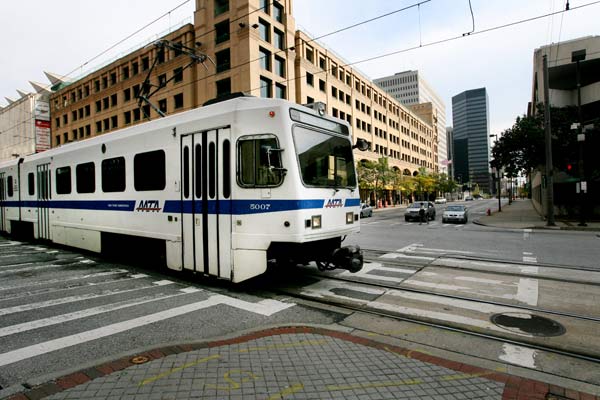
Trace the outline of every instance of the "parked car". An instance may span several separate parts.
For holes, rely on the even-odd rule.
[[[465,201],[473,201],[473,197],[471,196],[467,196],[466,198],[465,196]]]
[[[462,205],[449,205],[444,211],[442,217],[442,223],[451,222],[458,222],[467,223],[468,219],[468,210],[466,206]]]
[[[436,211],[434,203],[426,201],[418,201],[409,205],[406,210],[404,216],[406,221],[410,221],[412,220],[419,221],[420,219],[419,211],[421,207],[421,205],[425,205],[425,214],[427,220],[435,220],[436,215]]]
[[[444,197],[439,197],[435,199],[435,204],[445,204],[447,203],[447,199]]]
[[[367,217],[372,217],[373,211],[373,207],[366,203],[361,203],[360,217],[362,218]]]

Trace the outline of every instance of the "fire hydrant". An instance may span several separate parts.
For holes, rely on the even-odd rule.
[[[491,209],[488,208],[486,212],[487,216],[490,216],[491,214]]]

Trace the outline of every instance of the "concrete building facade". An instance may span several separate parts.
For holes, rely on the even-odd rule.
[[[415,112],[401,104],[358,71],[346,65],[345,61],[301,31],[297,31],[292,13],[292,1],[247,0],[238,2],[226,0],[196,0],[194,23],[182,27],[162,38],[209,57],[205,62],[185,68],[190,62],[190,56],[169,48],[146,46],[74,82],[59,84],[51,98],[53,146],[101,134],[159,117],[159,113],[148,103],[138,104],[137,96],[148,76],[154,89],[162,82],[168,82],[148,100],[166,115],[201,106],[209,100],[237,92],[264,97],[282,98],[302,104],[325,102],[328,114],[350,122],[357,138],[364,138],[371,143],[371,151],[357,153],[357,159],[375,160],[385,157],[391,167],[410,175],[417,174],[420,167],[435,172],[438,168],[437,131],[431,127],[438,118],[430,107],[422,107]],[[158,58],[156,66],[149,75],[150,68]]]
[[[471,187],[478,185],[480,190],[487,193],[491,192],[490,158],[489,117],[489,103],[486,88],[479,88],[460,93],[452,98],[453,124],[453,137],[454,157],[453,162],[455,179],[462,184],[470,183]]]
[[[434,124],[437,128],[438,143],[437,144],[437,155],[438,159],[437,163],[440,171],[448,173],[447,166],[447,151],[448,143],[445,136],[446,126],[446,108],[445,104],[433,88],[423,77],[417,70],[409,70],[385,77],[374,79],[375,83],[395,98],[397,101],[415,111],[418,112],[419,104],[426,103],[432,103],[434,118]]]

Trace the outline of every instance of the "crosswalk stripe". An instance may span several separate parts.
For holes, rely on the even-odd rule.
[[[137,299],[132,299],[111,304],[104,305],[87,309],[37,320],[0,328],[0,337],[8,336],[13,334],[22,333],[28,331],[75,320],[89,317],[100,314],[149,303],[156,302],[181,296],[192,293],[200,292],[202,290],[195,288],[187,288],[180,290],[182,293],[153,297],[144,297]]]
[[[11,273],[20,272],[24,272],[35,271],[44,269],[63,268],[66,266],[62,265],[46,264],[48,265],[43,265],[39,266],[22,268],[15,269],[3,270],[0,271],[0,275],[11,274]]]
[[[72,296],[56,299],[10,307],[0,309],[0,316],[47,307],[93,299],[138,291],[156,287],[156,285],[147,285],[142,287],[124,290],[113,290],[107,291],[97,294],[86,294],[78,296]],[[162,284],[158,286],[163,286],[166,284]]]
[[[124,321],[87,331],[40,343],[0,354],[0,367],[54,351],[102,338],[154,323],[204,309],[210,307],[223,304],[262,315],[268,316],[296,305],[292,303],[283,303],[275,300],[267,299],[256,303],[252,303],[222,295],[215,295],[205,300],[188,304],[170,309]]]

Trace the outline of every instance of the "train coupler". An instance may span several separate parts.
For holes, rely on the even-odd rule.
[[[348,246],[342,247],[333,251],[332,256],[332,263],[337,268],[345,269],[353,273],[355,273],[361,270],[363,265],[363,255],[361,250],[359,246],[352,245]]]

